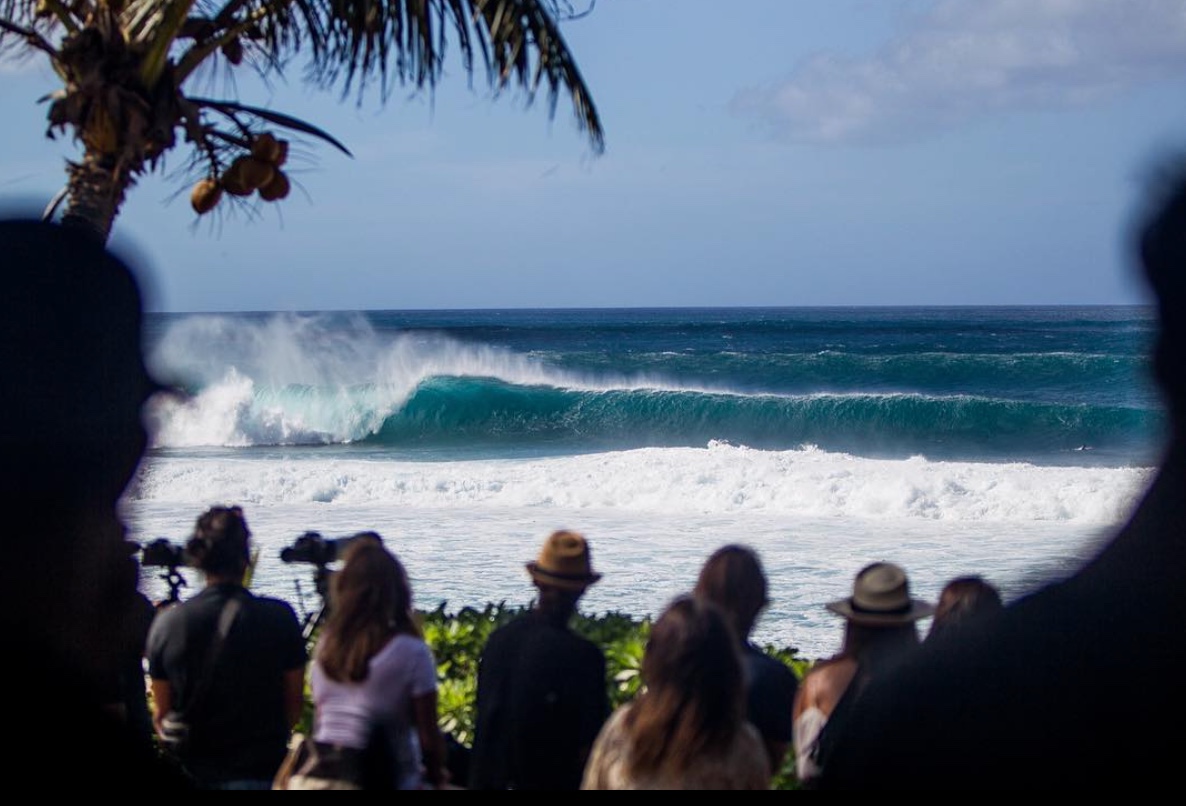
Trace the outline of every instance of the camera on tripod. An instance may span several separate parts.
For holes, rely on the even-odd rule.
[[[347,537],[327,538],[317,532],[309,531],[301,535],[291,545],[281,549],[280,558],[284,563],[306,563],[315,566],[314,582],[317,593],[320,598],[320,606],[314,611],[306,611],[302,631],[306,641],[310,641],[326,614],[329,597],[329,582],[332,571],[327,567],[332,563],[343,558],[348,547],[359,541],[373,541],[381,545],[383,541],[377,532],[361,532]],[[297,597],[302,599],[299,581],[297,585]]]
[[[178,568],[189,565],[189,558],[183,547],[173,543],[166,538],[159,537],[140,547],[140,564],[145,567],[157,567],[165,569],[159,576],[169,585],[169,595],[163,604],[180,602],[180,589],[186,586],[186,581]]]
[[[309,531],[298,537],[291,546],[283,548],[279,557],[285,563],[307,563],[322,567],[341,559],[349,545],[368,535],[368,533],[339,538],[325,538],[320,533]]]
[[[166,538],[162,537],[153,540],[141,548],[141,565],[148,566],[170,568],[175,568],[189,564],[183,547],[174,544]]]

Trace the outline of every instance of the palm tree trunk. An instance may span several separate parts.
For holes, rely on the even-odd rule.
[[[108,241],[114,220],[125,198],[126,192],[132,183],[132,171],[118,164],[104,165],[114,161],[109,157],[102,157],[88,152],[80,163],[68,162],[68,203],[62,218],[62,225],[77,227],[87,230],[104,243]]]

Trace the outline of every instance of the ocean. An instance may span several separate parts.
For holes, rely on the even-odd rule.
[[[740,541],[758,550],[770,580],[770,600],[753,637],[816,659],[839,650],[843,624],[824,605],[849,593],[854,573],[873,560],[892,560],[907,569],[915,595],[934,600],[946,580],[965,573],[984,574],[1010,601],[1044,581],[1072,573],[1124,521],[1153,474],[1169,421],[1149,372],[1157,314],[1147,307],[993,307],[396,311],[306,313],[150,314],[145,325],[150,367],[191,393],[187,401],[153,400],[146,412],[153,443],[122,503],[132,539],[184,542],[200,512],[215,504],[243,505],[259,556],[252,589],[289,600],[302,616],[318,607],[313,565],[282,562],[280,552],[307,531],[331,538],[377,530],[408,567],[418,608],[528,604],[533,594],[525,568],[551,530],[569,527],[587,535],[601,580],[581,601],[582,612],[654,616],[673,596],[691,589],[700,565],[717,546]],[[169,591],[159,567],[145,567],[142,587],[156,599]],[[184,568],[182,599],[195,593],[201,578]]]

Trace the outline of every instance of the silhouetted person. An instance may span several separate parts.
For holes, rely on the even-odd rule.
[[[610,712],[605,659],[600,647],[570,630],[570,622],[587,587],[602,578],[592,570],[589,547],[583,535],[562,529],[548,536],[536,561],[527,563],[527,569],[538,592],[536,603],[525,613],[491,633],[482,652],[477,680],[475,733],[470,761],[470,789],[579,789],[584,766],[594,739]]]
[[[756,728],[746,720],[745,685],[739,644],[723,610],[702,597],[684,595],[673,600],[653,624],[641,665],[642,688],[634,699],[616,710],[598,735],[583,776],[582,790],[769,790],[771,775],[766,749]]]
[[[803,788],[814,788],[836,736],[847,731],[851,713],[859,709],[863,692],[871,682],[917,649],[921,642],[916,622],[933,614],[934,607],[925,601],[912,597],[908,577],[900,566],[887,562],[874,562],[863,567],[854,578],[852,594],[848,597],[827,603],[826,608],[845,619],[844,643],[840,653],[813,665],[801,681],[793,708],[796,774]]]
[[[1179,784],[1183,726],[1186,722],[1186,583],[1186,282],[1186,184],[1178,183],[1161,208],[1144,223],[1139,253],[1158,302],[1160,329],[1154,355],[1155,372],[1166,395],[1173,430],[1158,472],[1125,526],[1078,572],[1012,602],[971,640],[928,642],[902,669],[870,686],[852,728],[837,747],[822,782],[826,788],[985,788],[1070,789],[1101,786],[1126,791],[1162,791]]]
[[[997,613],[1004,608],[1003,601],[999,591],[994,585],[979,575],[967,575],[950,579],[941,590],[926,640],[932,640],[940,636],[962,628],[975,629],[980,620]]]
[[[14,734],[5,751],[7,767],[17,774],[32,773],[38,791],[60,790],[138,792],[159,797],[187,788],[187,782],[162,760],[112,705],[120,700],[119,680],[128,658],[139,654],[137,573],[117,506],[148,445],[140,408],[160,388],[146,372],[141,348],[142,304],[137,277],[123,260],[86,234],[36,220],[0,220],[0,292],[0,506],[5,514],[4,558],[0,563],[0,629],[6,654],[0,677],[5,695],[5,721]]]
[[[750,547],[732,544],[721,547],[712,554],[702,567],[693,593],[717,605],[727,616],[739,642],[747,695],[747,719],[760,731],[769,756],[772,776],[781,770],[793,737],[792,711],[799,681],[790,667],[765,652],[749,640],[761,613],[769,604],[767,579],[759,555]]]
[[[190,740],[176,755],[204,789],[271,789],[273,778],[286,755],[289,737],[303,710],[307,651],[299,620],[290,604],[282,600],[253,594],[243,584],[251,556],[251,534],[240,507],[213,506],[199,516],[184,549],[187,561],[205,576],[204,589],[189,599],[158,610],[149,633],[146,651],[157,733],[165,736],[164,717],[179,712],[189,726]],[[219,628],[225,633],[218,655],[210,661],[210,647]]]

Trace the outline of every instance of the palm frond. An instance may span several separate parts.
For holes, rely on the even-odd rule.
[[[169,53],[194,4],[194,0],[166,0],[161,5],[159,13],[151,17],[156,23],[151,29],[148,35],[148,49],[141,64],[140,72],[143,83],[148,87],[154,86],[159,78],[164,67]]]
[[[56,48],[37,31],[30,27],[26,27],[6,19],[0,18],[0,43],[3,43],[4,33],[14,35],[22,38],[32,47],[53,56],[57,53]]]
[[[442,78],[447,48],[455,47],[469,77],[479,59],[492,89],[499,93],[513,86],[526,92],[529,105],[542,87],[547,94],[549,115],[554,115],[561,89],[570,93],[578,125],[588,135],[596,152],[604,149],[603,131],[592,97],[558,28],[555,2],[548,0],[291,0],[293,11],[286,24],[301,25],[314,50],[308,77],[323,87],[340,87],[343,97],[355,94],[359,102],[376,81],[383,101],[397,84],[432,90]]]
[[[242,113],[256,117],[282,127],[314,136],[332,145],[347,156],[354,156],[343,144],[323,130],[311,124],[294,117],[263,108],[227,101],[190,97],[189,101],[198,106],[212,109],[227,115]]]

